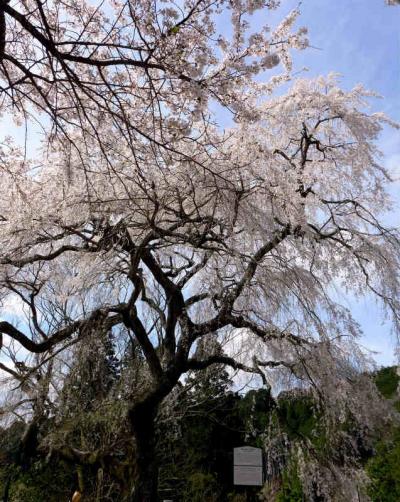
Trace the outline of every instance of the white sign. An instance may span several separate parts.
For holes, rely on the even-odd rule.
[[[247,446],[245,447],[234,448],[234,465],[247,466],[262,466],[262,451],[260,448],[256,448]]]
[[[262,451],[261,449],[248,446],[243,447],[234,448],[234,485],[261,486],[263,483],[263,472]]]
[[[240,466],[234,465],[234,485],[263,486],[262,466]]]

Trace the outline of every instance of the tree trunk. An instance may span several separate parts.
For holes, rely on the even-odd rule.
[[[83,466],[81,465],[77,465],[76,469],[78,484],[78,486],[80,493],[84,493],[85,491],[85,482],[84,477]]]
[[[2,499],[2,502],[9,502],[9,493],[11,484],[12,476],[10,475],[8,475],[4,487]]]
[[[156,458],[155,420],[158,409],[158,403],[150,402],[143,402],[135,405],[129,413],[129,417],[136,444],[134,489],[130,501],[133,502],[158,502],[158,466]]]

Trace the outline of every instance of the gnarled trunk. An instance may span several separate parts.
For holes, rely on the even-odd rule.
[[[129,416],[131,426],[136,442],[136,463],[135,470],[134,489],[130,501],[133,502],[158,502],[158,496],[157,490],[158,486],[158,467],[156,455],[155,420],[158,409],[158,403],[152,402],[143,402],[135,405],[130,411]]]
[[[7,478],[4,486],[2,498],[2,502],[9,502],[9,492],[10,490],[12,477],[10,473]]]

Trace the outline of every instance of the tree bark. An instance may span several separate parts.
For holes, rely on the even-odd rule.
[[[134,488],[129,502],[158,502],[158,465],[156,455],[155,420],[158,410],[158,402],[150,401],[144,401],[135,405],[131,410],[129,414],[130,423],[136,444]]]
[[[12,478],[11,474],[9,474],[6,480],[4,487],[2,499],[2,502],[9,502],[9,494],[11,483]]]

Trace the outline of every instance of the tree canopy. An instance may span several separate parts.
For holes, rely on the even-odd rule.
[[[137,462],[133,500],[155,500],[154,422],[161,404],[189,371],[200,372],[216,364],[256,375],[267,388],[279,378],[310,385],[335,418],[350,407],[367,420],[371,410],[354,389],[359,374],[369,366],[357,342],[360,330],[342,297],[346,294],[375,296],[393,322],[394,330],[399,330],[399,230],[383,225],[383,214],[393,206],[387,190],[391,175],[384,170],[376,142],[383,125],[395,125],[382,113],[368,113],[368,100],[375,95],[361,86],[342,91],[335,76],[293,80],[286,94],[272,94],[279,84],[290,80],[291,50],[307,47],[306,30],[293,28],[299,12],[293,11],[275,28],[268,27],[268,13],[279,1],[186,1],[178,5],[172,2],[122,1],[102,2],[30,0],[0,3],[0,91],[3,115],[41,130],[41,147],[32,155],[7,136],[1,141],[0,256],[0,294],[3,304],[0,326],[1,371],[8,376],[11,397],[5,411],[30,416],[37,430],[59,400],[76,360],[90,361],[105,332],[112,335],[120,359],[138,363],[124,378],[122,412],[130,425]],[[59,452],[78,464],[110,457],[108,449],[91,451],[59,447]],[[6,307],[15,301],[20,307],[18,319],[11,319]],[[265,20],[259,29],[253,29],[250,20],[255,11]],[[204,339],[217,341],[206,352],[198,350]],[[229,116],[229,125],[222,127],[221,112]]]

